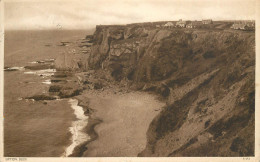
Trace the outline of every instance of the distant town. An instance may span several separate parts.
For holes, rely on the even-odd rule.
[[[212,19],[207,19],[200,21],[194,20],[196,21],[188,21],[190,20],[185,21],[181,19],[179,21],[175,22],[168,22],[162,25],[156,25],[157,28],[191,28],[205,28],[207,25],[210,25],[214,23]],[[255,28],[255,21],[249,20],[245,20],[243,21],[237,21],[232,24],[230,28],[236,30],[254,30]],[[211,26],[207,26],[209,27]]]
[[[212,19],[192,20],[186,20],[180,19],[177,21],[166,21],[150,22],[134,23],[122,25],[96,25],[96,28],[113,27],[138,26],[143,27],[147,29],[153,28],[164,29],[170,29],[177,28],[182,29],[180,28],[193,29],[207,29],[226,30],[233,30],[250,31],[254,31],[255,29],[255,21],[253,20],[231,20],[213,21]]]

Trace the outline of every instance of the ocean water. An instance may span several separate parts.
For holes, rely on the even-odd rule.
[[[71,108],[72,101],[66,100],[42,101],[26,100],[25,98],[35,95],[47,93],[51,83],[50,78],[56,70],[55,69],[39,70],[30,70],[23,68],[26,66],[30,66],[38,63],[42,60],[53,60],[61,54],[65,47],[59,46],[60,41],[72,41],[78,39],[84,38],[86,34],[90,34],[90,31],[5,31],[5,50],[4,63],[5,69],[4,76],[4,156],[13,157],[58,157],[62,155],[67,148],[72,145],[71,139],[73,139],[71,128],[77,119],[75,110]]]
[[[83,143],[84,142],[88,141],[91,138],[83,131],[86,126],[87,126],[88,122],[88,116],[85,116],[83,109],[81,106],[78,106],[78,100],[74,99],[69,99],[69,102],[71,106],[74,110],[74,114],[76,115],[77,120],[76,120],[72,122],[72,126],[69,129],[72,134],[72,141],[71,145],[68,146],[65,151],[63,155],[64,156],[66,157],[72,154],[75,147]]]

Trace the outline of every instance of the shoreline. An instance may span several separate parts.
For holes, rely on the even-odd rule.
[[[5,82],[7,87],[11,89],[17,89],[18,86],[23,93],[18,93],[20,92],[10,94],[7,90],[5,94],[6,99],[5,102],[6,106],[13,109],[5,109],[6,122],[5,123],[5,141],[20,138],[21,139],[18,143],[23,149],[16,148],[11,142],[5,144],[5,156],[35,157],[39,156],[44,157],[58,157],[63,155],[65,150],[70,144],[70,139],[72,135],[69,129],[64,129],[64,128],[69,128],[75,119],[71,106],[66,100],[58,99],[54,96],[48,95],[49,85],[46,81],[51,79],[51,75],[57,71],[54,69],[41,69],[33,70],[26,68],[10,71],[5,71]],[[19,136],[13,133],[17,131],[22,132]],[[19,80],[11,80],[15,77],[19,77]],[[29,114],[34,114],[33,116],[29,116]],[[34,148],[33,150],[29,150],[29,148]],[[16,123],[12,121],[20,121]],[[41,145],[45,147],[37,147]]]
[[[159,101],[156,96],[145,92],[134,91],[130,92],[117,94],[111,93],[108,94],[104,91],[97,91],[95,90],[91,92],[86,92],[81,95],[81,97],[75,97],[79,100],[79,105],[83,106],[84,111],[92,111],[89,114],[89,121],[84,131],[90,136],[90,140],[87,141],[76,147],[73,152],[69,157],[97,157],[124,156],[135,157],[145,148],[147,139],[146,133],[151,122],[160,111],[157,110],[162,108],[165,104]],[[80,102],[83,97],[91,101],[88,104]],[[97,102],[102,102],[103,106],[96,105]],[[150,105],[144,107],[148,102]],[[125,102],[127,102],[126,104],[120,105]],[[142,119],[143,115],[147,116]],[[111,92],[111,89],[107,90]],[[130,101],[126,100],[130,99]],[[110,104],[110,100],[112,100]]]
[[[96,119],[89,117],[89,120],[87,126],[85,128],[85,134],[86,132],[89,136],[91,138],[87,141],[75,147],[73,153],[67,157],[82,157],[84,153],[84,152],[88,150],[87,145],[92,142],[96,140],[99,136],[95,130],[96,125],[100,124],[101,122],[102,124],[102,120],[98,119]]]
[[[71,107],[74,111],[74,115],[76,116],[76,120],[72,121],[71,127],[69,127],[69,130],[72,135],[71,140],[72,143],[65,149],[65,151],[62,156],[69,157],[74,153],[75,148],[81,145],[83,145],[81,144],[86,142],[84,141],[89,141],[91,137],[90,138],[89,134],[84,131],[87,126],[89,122],[89,116],[86,115],[84,110],[82,106],[79,105],[79,101],[78,100],[74,98],[70,98],[68,101],[68,102],[71,106]]]
[[[87,150],[87,145],[91,142],[97,139],[98,137],[98,135],[96,131],[94,130],[96,125],[97,125],[103,122],[102,121],[101,119],[94,118],[91,116],[93,109],[89,108],[88,107],[85,102],[85,105],[83,100],[78,97],[80,96],[75,96],[76,100],[78,100],[78,102],[77,106],[78,106],[82,107],[85,116],[88,116],[88,121],[87,125],[83,128],[82,132],[86,133],[86,134],[91,138],[81,144],[76,146],[73,151],[68,157],[82,157],[84,152]]]

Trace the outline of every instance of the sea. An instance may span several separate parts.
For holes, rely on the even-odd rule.
[[[64,46],[60,43],[82,39],[87,35],[92,33],[92,31],[84,30],[25,30],[23,31],[5,31],[4,54],[4,135],[4,156],[9,157],[55,157],[68,156],[73,150],[77,141],[73,134],[73,129],[74,125],[87,119],[83,116],[81,111],[77,109],[77,101],[72,99],[63,99],[43,101],[36,101],[32,99],[25,99],[31,96],[48,93],[48,89],[51,83],[50,78],[57,69],[53,68],[41,70],[31,70],[24,67],[31,66],[38,63],[47,62],[52,62],[63,52]],[[80,117],[81,121],[78,121]],[[85,137],[83,134],[81,137]]]

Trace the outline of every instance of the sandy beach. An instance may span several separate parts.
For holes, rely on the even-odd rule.
[[[83,96],[89,98],[89,107],[95,111],[91,114],[91,118],[98,119],[102,120],[102,122],[94,127],[94,129],[98,136],[98,138],[87,145],[87,151],[82,155],[85,156],[97,157],[104,156],[102,157],[121,156],[135,156],[145,148],[146,142],[146,132],[152,119],[160,112],[160,110],[165,104],[159,101],[158,101],[154,95],[142,92],[116,93],[110,93],[106,90],[99,93],[93,93],[89,91],[84,92]]]
[[[183,23],[182,19],[176,22],[150,22],[119,25],[97,25],[95,29],[84,30],[43,30],[9,31],[5,33],[4,80],[4,156],[9,157],[86,157],[120,157],[197,157],[201,156],[210,157],[236,157],[240,156],[249,157],[255,155],[255,57],[255,23],[251,21],[242,21],[249,26],[240,31],[234,27],[242,25],[236,21],[188,21],[200,25],[193,28],[178,25]]]

